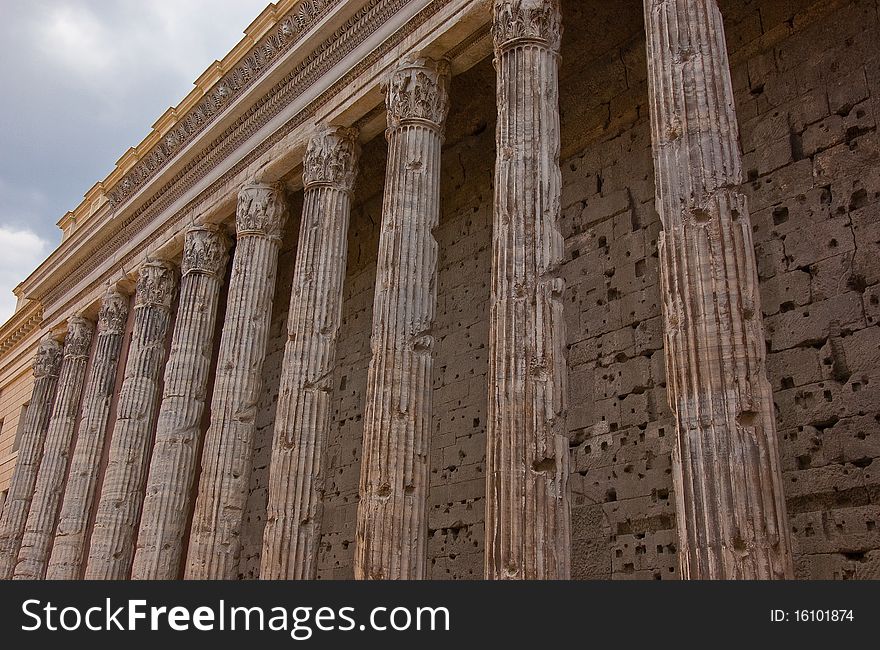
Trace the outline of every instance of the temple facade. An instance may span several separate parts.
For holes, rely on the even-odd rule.
[[[17,288],[18,310],[0,330],[0,577],[7,579],[880,579],[880,35],[880,2],[865,0],[278,0],[252,22],[238,46],[201,76],[190,94],[60,221],[62,244]]]

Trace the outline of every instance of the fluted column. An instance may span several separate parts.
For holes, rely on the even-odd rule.
[[[206,406],[220,294],[225,272],[229,240],[218,226],[197,226],[188,230],[185,236],[179,304],[168,362],[165,369],[164,392],[159,412],[131,579],[175,579],[179,577],[185,533],[192,507],[192,490],[196,476],[202,419]]]
[[[763,325],[748,206],[741,190],[742,175],[737,122],[722,18],[715,0],[645,0],[650,98],[658,207],[664,227],[660,241],[661,274],[665,320],[665,344],[669,401],[677,420],[677,436],[673,459],[681,576],[696,579],[771,579],[792,577],[793,571],[771,390],[766,376]]]
[[[109,416],[128,315],[129,298],[111,287],[104,297],[98,319],[98,329],[90,372],[82,403],[81,417],[64,493],[46,578],[73,580],[81,578],[86,554],[87,527],[93,506],[101,459],[103,452]]]
[[[69,319],[61,369],[51,417],[44,444],[42,458],[29,513],[14,573],[14,579],[37,580],[44,578],[49,558],[68,468],[68,461],[80,413],[80,404],[88,359],[95,327],[93,322],[79,315]]]
[[[372,357],[368,373],[355,556],[355,577],[359,579],[419,579],[424,577],[427,539],[426,497],[428,484],[432,397],[434,336],[432,330],[436,307],[437,243],[432,232],[439,223],[441,148],[448,107],[449,64],[421,59],[406,62],[394,72],[387,89],[388,129],[388,157],[372,327]]]
[[[85,574],[86,579],[125,579],[129,577],[134,548],[137,522],[141,508],[153,434],[154,417],[158,406],[161,375],[166,356],[166,338],[171,316],[171,308],[177,283],[177,269],[171,262],[157,260],[146,262],[141,269],[137,284],[134,323],[123,382],[118,399],[116,420],[110,442],[108,459],[96,512]]]
[[[63,346],[52,334],[47,334],[39,344],[33,366],[34,374],[34,385],[31,399],[25,412],[18,455],[0,521],[0,579],[8,580],[12,578],[30,508],[43,450],[45,436],[49,422],[62,360]]]
[[[237,579],[241,547],[241,532],[251,472],[255,421],[262,385],[262,372],[267,346],[276,281],[279,248],[287,215],[286,201],[282,189],[277,186],[257,183],[244,187],[239,195],[236,222],[238,243],[235,250],[211,408],[211,423],[205,438],[198,495],[194,512],[185,575],[189,579]]]
[[[558,0],[496,0],[493,11],[498,115],[488,386],[486,547],[485,566],[488,579],[568,579],[570,572],[570,506],[568,490],[567,377],[562,296],[565,284],[558,271],[564,257],[564,243],[559,224],[561,192],[558,75],[561,18]]]
[[[281,376],[270,471],[268,510],[262,551],[260,578],[265,579],[315,579],[317,572],[317,558],[321,532],[325,458],[330,417],[330,401],[347,257],[347,238],[353,188],[359,151],[354,129],[321,127],[310,141],[304,161],[304,202],[288,320],[288,334]]]

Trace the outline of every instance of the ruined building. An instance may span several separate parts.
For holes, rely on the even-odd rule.
[[[0,330],[0,487],[5,495],[0,533],[0,574],[5,578],[450,578],[880,578],[880,2],[866,0],[279,0],[252,22],[239,46],[200,76],[193,91],[62,220],[63,242],[18,288],[19,310]]]

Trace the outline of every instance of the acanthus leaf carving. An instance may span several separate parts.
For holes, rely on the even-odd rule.
[[[523,41],[540,42],[552,50],[559,52],[562,35],[562,24],[559,0],[495,0],[492,32],[497,50],[505,49]]]
[[[215,225],[198,225],[188,229],[185,235],[183,256],[181,270],[183,275],[194,272],[210,275],[219,275],[223,273],[226,265],[228,256],[229,240],[220,227]]]
[[[243,187],[239,193],[236,217],[236,230],[239,237],[246,235],[264,236],[275,239],[281,239],[288,212],[287,205],[282,189],[275,184],[253,183]]]
[[[124,333],[128,314],[129,304],[129,298],[117,290],[116,288],[110,287],[105,294],[99,313],[98,320],[98,327],[100,332],[105,332],[111,334],[120,334]]]
[[[396,128],[408,122],[427,122],[442,130],[449,111],[449,94],[450,66],[448,61],[444,60],[435,61],[430,59],[417,58],[406,60],[393,73],[386,87],[386,101],[389,128]]]
[[[49,376],[56,376],[59,374],[61,362],[63,357],[63,344],[51,333],[44,336],[39,343],[33,365],[34,375],[36,379]]]
[[[141,267],[136,289],[136,305],[141,306],[150,305],[170,309],[172,303],[177,282],[175,264],[164,260],[149,260]]]
[[[64,351],[64,356],[70,358],[84,357],[88,356],[94,330],[94,323],[90,320],[81,316],[74,316],[69,319],[67,333],[65,340]]]
[[[357,141],[358,133],[357,128],[331,127],[320,125],[309,142],[303,164],[303,179],[305,188],[320,184],[332,186],[348,192],[352,191],[357,173],[360,148]]]

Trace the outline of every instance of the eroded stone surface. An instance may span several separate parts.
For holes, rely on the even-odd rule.
[[[168,362],[165,368],[163,394],[158,417],[132,571],[132,579],[172,580],[180,576],[185,534],[192,511],[192,497],[201,440],[202,419],[206,408],[219,300],[228,256],[229,240],[219,226],[195,226],[185,234],[180,294]]]
[[[416,60],[405,63],[393,73],[387,88],[388,130],[388,156],[372,328],[372,358],[368,372],[355,558],[355,577],[359,579],[419,579],[425,576],[427,520],[426,509],[431,422],[434,336],[432,330],[436,307],[437,244],[433,232],[439,221],[439,189],[440,157],[444,125],[449,109],[449,70],[447,62]]]
[[[46,578],[51,579],[79,579],[82,575],[87,551],[86,544],[89,534],[88,527],[89,519],[95,499],[101,458],[105,445],[105,439],[129,310],[129,297],[110,287],[103,299],[98,318],[98,328],[89,377],[82,402],[81,418],[77,430],[76,442],[72,455]]]
[[[257,183],[244,187],[239,195],[236,217],[237,244],[235,250],[211,407],[211,423],[205,437],[198,495],[194,512],[185,575],[189,579],[234,579],[238,577],[244,509],[246,505],[251,468],[256,415],[262,383],[262,370],[266,352],[281,237],[288,213],[286,198],[279,186]]]
[[[645,0],[649,73],[658,208],[665,227],[659,242],[665,325],[665,344],[669,399],[677,421],[677,439],[673,454],[681,572],[684,577],[698,579],[779,579],[792,577],[793,569],[772,396],[765,365],[764,336],[758,279],[748,207],[741,190],[742,168],[734,100],[722,17],[714,0]]]
[[[35,382],[30,402],[26,411],[18,457],[0,521],[0,579],[12,579],[30,508],[42,456],[46,432],[49,424],[63,356],[63,343],[49,333],[40,342],[33,365]]]
[[[570,574],[570,510],[568,484],[569,462],[566,425],[567,377],[562,296],[565,284],[558,271],[564,258],[564,242],[559,224],[561,195],[558,54],[561,36],[560,4],[554,0],[497,0],[494,5],[494,32],[497,66],[498,126],[492,279],[490,310],[487,453],[486,577],[493,579],[567,579]]]
[[[95,324],[86,318],[75,316],[69,320],[61,368],[49,426],[47,430],[39,472],[13,579],[32,580],[43,579],[45,575],[66,480],[69,460],[80,414],[80,404]]]
[[[166,358],[166,339],[171,319],[171,308],[177,286],[177,267],[170,262],[156,260],[146,262],[140,270],[136,293],[134,323],[122,386],[119,395],[116,420],[110,442],[108,458],[94,520],[85,575],[86,579],[127,579],[130,575],[139,515],[141,509],[160,393],[161,372]]]
[[[321,127],[311,140],[304,161],[304,203],[287,327],[288,333],[280,381],[270,473],[268,508],[259,576],[264,579],[315,579],[317,571],[317,560],[323,514],[324,484],[333,372],[336,360],[335,350],[341,312],[351,200],[359,153],[356,130]]]

